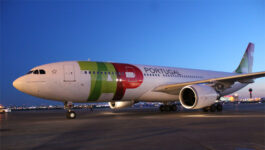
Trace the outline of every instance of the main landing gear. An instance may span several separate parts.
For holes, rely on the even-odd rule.
[[[76,117],[76,113],[70,109],[74,108],[73,107],[73,103],[71,102],[66,102],[68,101],[64,102],[64,109],[66,109],[66,118],[69,119],[75,119]]]
[[[214,104],[210,106],[203,108],[204,113],[205,112],[209,112],[207,111],[213,112],[217,111],[218,112],[222,112],[223,108],[222,104],[221,103],[217,103],[215,104]]]
[[[162,112],[168,112],[173,111],[177,111],[178,109],[176,104],[162,104],[164,105],[160,105],[159,110]]]

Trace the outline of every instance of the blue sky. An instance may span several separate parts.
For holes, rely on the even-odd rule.
[[[20,92],[12,87],[13,80],[27,72],[35,66],[48,63],[69,60],[83,60],[124,62],[128,63],[169,66],[212,70],[232,72],[238,65],[248,43],[252,41],[255,45],[254,64],[253,71],[265,71],[265,65],[264,61],[265,51],[265,2],[261,0],[204,0],[200,1],[190,0],[169,1],[149,0],[140,1],[128,0],[123,1],[115,0],[106,1],[100,0],[87,1],[69,0],[65,2],[58,0],[54,1],[48,0],[39,1],[21,0],[2,0],[1,5],[1,64],[0,99],[2,104],[24,104],[28,105],[49,104],[53,102],[33,97]],[[253,95],[262,96],[264,89],[265,79],[256,79],[257,83],[250,85],[253,89]],[[247,88],[239,93],[246,94]]]

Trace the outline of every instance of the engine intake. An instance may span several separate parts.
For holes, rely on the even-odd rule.
[[[205,85],[190,85],[182,88],[179,95],[180,102],[184,108],[189,109],[198,109],[206,107],[211,105],[214,104],[218,96],[218,94],[215,90],[215,89],[209,86]]]
[[[131,106],[136,102],[132,101],[121,101],[123,102],[119,101],[115,101],[117,102],[109,102],[109,105],[111,109],[119,109],[129,107]]]

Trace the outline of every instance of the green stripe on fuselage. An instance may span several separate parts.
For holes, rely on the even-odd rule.
[[[80,61],[78,62],[81,70],[86,70],[91,71],[91,75],[90,73],[91,78],[90,95],[89,93],[88,101],[94,101],[98,100],[102,93],[113,93],[113,96],[115,93],[117,88],[117,84],[116,81],[117,77],[115,73],[116,71],[113,65],[114,64],[108,63],[96,62]],[[92,73],[95,72],[95,74]]]
[[[80,61],[78,62],[81,70],[88,70],[92,72],[91,76],[90,85],[91,83],[90,88],[90,94],[88,98],[88,100],[90,100],[89,98],[91,95],[91,93],[94,93],[95,86],[97,78],[97,76],[98,75],[94,74],[93,73],[94,70],[97,74],[97,64],[96,62]]]
[[[114,64],[108,63],[104,63],[106,68],[107,68],[106,73],[106,75],[104,71],[104,75],[102,77],[102,93],[111,93],[115,94],[117,86],[117,80],[116,82],[117,77],[115,73],[116,71],[113,65]]]

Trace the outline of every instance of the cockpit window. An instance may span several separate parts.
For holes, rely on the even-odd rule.
[[[45,70],[41,70],[43,69],[39,70],[40,75],[41,74],[45,74]]]
[[[33,71],[32,70],[27,73],[27,74],[31,74]]]
[[[36,74],[46,74],[46,71],[42,69],[38,69],[36,70],[32,70],[27,73],[28,74],[33,74],[31,73]]]
[[[32,73],[35,74],[39,74],[39,70],[36,70]]]

